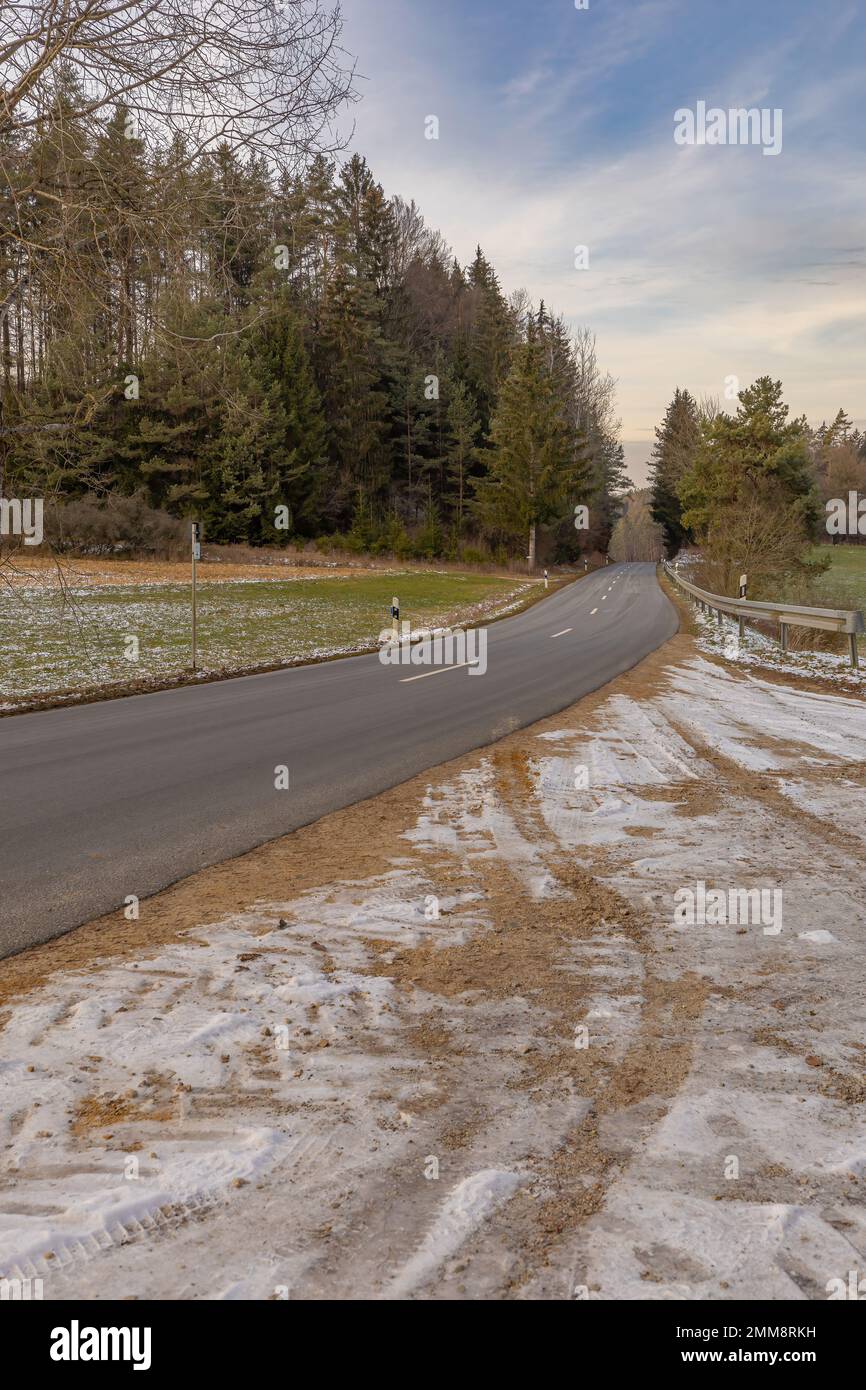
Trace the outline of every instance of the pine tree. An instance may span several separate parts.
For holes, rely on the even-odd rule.
[[[722,413],[705,425],[693,465],[681,478],[678,491],[683,505],[682,525],[692,529],[702,548],[706,570],[704,578],[720,592],[732,592],[738,571],[744,569],[750,576],[750,584],[756,595],[776,589],[783,576],[813,569],[807,552],[821,512],[809,452],[805,420],[789,421],[780,383],[764,376],[739,394],[739,406],[735,416]]]
[[[226,326],[223,317],[213,304],[191,304],[181,295],[163,309],[167,335],[143,357],[139,374],[140,398],[125,400],[118,406],[123,432],[117,449],[118,473],[125,490],[132,492],[144,481],[150,503],[178,515],[196,514],[209,499],[206,461],[211,440],[217,437],[225,396],[217,334]]]
[[[467,344],[466,375],[475,393],[483,432],[488,433],[501,386],[507,374],[515,341],[514,325],[496,275],[479,246],[467,276],[472,293],[473,313]]]
[[[515,351],[512,368],[503,386],[490,431],[490,447],[482,452],[489,472],[475,484],[476,511],[488,529],[514,537],[526,537],[528,544],[527,560],[531,571],[535,565],[538,526],[552,521],[562,515],[583,474],[579,437],[563,408],[553,377],[545,367],[543,342],[534,334]]]
[[[219,428],[208,451],[210,508],[207,534],[213,538],[272,544],[289,541],[294,530],[313,529],[327,504],[326,427],[299,320],[286,303],[281,313],[247,338],[233,339],[224,356],[223,393]],[[281,525],[276,528],[277,507],[287,509],[279,514]]]
[[[782,383],[765,376],[739,393],[739,404],[736,415],[718,414],[704,431],[692,465],[679,480],[679,493],[683,506],[682,523],[702,538],[722,508],[750,500],[758,492],[775,497],[777,505],[792,505],[806,526],[814,525],[818,510],[803,420],[788,421],[788,408],[782,400]]]
[[[463,529],[469,492],[470,469],[475,456],[480,426],[475,402],[467,386],[462,381],[454,381],[450,386],[447,410],[447,426],[448,436],[447,459],[448,474],[451,484],[451,503],[458,535]]]
[[[390,386],[390,395],[394,405],[394,425],[397,435],[394,452],[400,460],[399,469],[394,476],[401,484],[401,491],[414,520],[422,508],[428,508],[434,488],[438,496],[439,457],[437,450],[436,409],[438,402],[427,394],[427,374],[404,355]]]
[[[674,396],[667,409],[662,424],[656,428],[650,473],[652,518],[663,527],[667,554],[672,557],[690,537],[689,529],[683,525],[681,503],[678,491],[680,481],[693,464],[701,437],[700,419],[697,405],[690,393],[677,387]]]
[[[336,468],[336,488],[332,516],[345,518],[360,512],[372,517],[383,501],[391,473],[386,394],[382,387],[382,343],[374,295],[369,284],[354,278],[345,266],[339,266],[330,282],[322,307],[321,330],[317,346],[317,359],[325,384],[323,394]]]
[[[632,486],[627,475],[622,444],[611,435],[604,433],[597,442],[592,469],[591,544],[602,553],[608,552],[614,529],[624,510],[626,497]]]

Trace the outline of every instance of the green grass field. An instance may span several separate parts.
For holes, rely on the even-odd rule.
[[[409,571],[282,581],[270,580],[201,584],[198,594],[198,667],[205,671],[223,671],[343,653],[374,644],[382,628],[389,625],[387,611],[393,595],[399,596],[402,617],[415,627],[443,623],[470,623],[499,613],[526,597],[531,587],[526,581],[472,574]],[[178,675],[190,666],[190,590],[186,584],[78,588],[66,600],[60,593],[26,589],[0,595],[0,695],[11,698]],[[129,638],[138,638],[138,660],[129,660],[124,653],[135,649]]]
[[[814,555],[831,559],[831,566],[817,583],[817,589],[826,591],[831,606],[837,606],[837,599],[846,607],[866,609],[866,545],[815,546]]]

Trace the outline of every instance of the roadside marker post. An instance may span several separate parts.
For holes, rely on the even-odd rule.
[[[747,595],[747,574],[743,573],[740,575],[739,590],[739,599],[745,599]],[[744,638],[744,618],[740,616],[738,622],[738,633],[741,640]]]
[[[549,587],[548,569],[544,569],[543,576],[544,574],[544,585],[546,591]]]
[[[391,611],[392,627],[393,634],[396,639],[399,635],[399,623],[400,615],[399,600],[396,595],[392,599]]]
[[[198,522],[193,521],[191,525],[191,635],[192,657],[192,671],[197,670],[197,626],[196,563],[201,557],[200,526]]]

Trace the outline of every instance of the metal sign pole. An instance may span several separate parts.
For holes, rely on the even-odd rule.
[[[191,558],[191,620],[192,670],[197,670],[197,615],[196,592],[196,563],[200,556],[200,534],[198,522],[193,522],[191,532],[192,551]]]

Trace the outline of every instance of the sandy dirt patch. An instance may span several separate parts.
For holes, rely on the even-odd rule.
[[[3,582],[15,588],[42,588],[46,589],[111,587],[127,585],[143,586],[186,583],[190,581],[191,561],[124,560],[54,557],[47,555],[32,555],[22,551],[8,558],[2,569]],[[333,577],[357,577],[359,570],[355,567],[332,565],[301,565],[289,562],[275,561],[263,564],[222,562],[205,558],[197,566],[197,581],[204,584],[247,580],[260,582]]]

